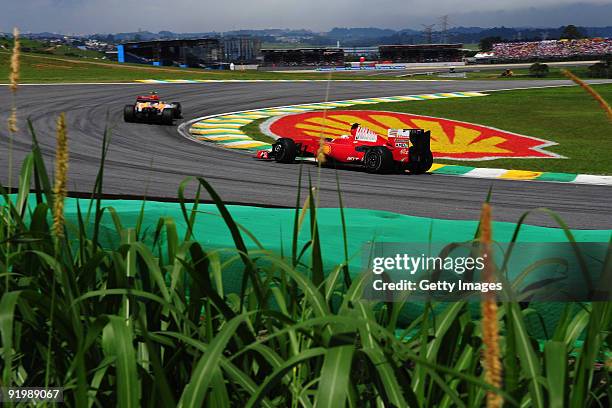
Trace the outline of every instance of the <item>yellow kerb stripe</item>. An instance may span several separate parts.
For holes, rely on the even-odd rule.
[[[430,169],[429,171],[434,171],[446,166],[445,164],[440,164],[434,163]]]
[[[262,146],[267,144],[265,143],[259,142],[255,142],[247,144],[235,144],[237,145],[228,144],[222,145],[223,147],[233,149],[248,149],[253,147],[257,147]]]
[[[233,128],[237,129],[243,126],[244,125],[238,124],[218,123],[201,123],[193,125],[193,127],[198,128],[217,128],[222,129]]]
[[[208,140],[217,142],[218,141],[225,141],[241,139],[247,140],[251,139],[248,136],[244,135],[245,136],[241,136],[235,135],[237,136],[226,135],[228,136],[201,136],[197,138],[200,140]]]
[[[224,133],[239,134],[243,134],[243,132],[238,129],[221,129],[223,130],[215,129],[202,129],[192,128],[191,130],[190,128],[190,133],[199,134],[215,134]]]
[[[518,170],[509,170],[500,176],[500,178],[506,179],[529,180],[535,179],[539,177],[543,172],[530,171]]]

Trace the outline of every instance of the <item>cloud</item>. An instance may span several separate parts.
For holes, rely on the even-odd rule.
[[[609,25],[612,12],[612,0],[589,0],[582,2],[574,0],[531,0],[497,1],[475,0],[467,2],[458,2],[454,0],[326,0],[234,0],[230,1],[166,0],[9,0],[0,17],[0,31],[9,31],[15,24],[26,31],[78,32],[82,33],[134,31],[138,29],[153,31],[167,30],[182,32],[224,31],[243,28],[307,28],[323,32],[335,26],[357,27],[372,26],[395,28],[418,28],[423,24],[436,23],[441,15],[449,14],[451,25],[473,25],[484,26],[509,25],[556,26],[571,23],[582,25]]]

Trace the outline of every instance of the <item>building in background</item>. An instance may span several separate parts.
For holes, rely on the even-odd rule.
[[[150,64],[158,66],[205,67],[223,63],[223,49],[220,40],[216,38],[204,38],[200,39],[180,40],[147,41],[145,42],[128,42],[117,46],[117,58],[119,62]]]
[[[376,46],[372,46],[370,47],[343,47],[345,55],[346,61],[359,61],[362,56],[367,60],[378,60],[379,48]]]
[[[261,40],[251,37],[231,37],[229,38],[209,38],[174,40],[161,40],[138,42],[128,42],[117,46],[117,60],[121,63],[134,63],[149,64],[159,66],[171,66],[209,68],[229,67],[230,63],[238,64],[255,63],[261,60]]]
[[[423,44],[421,45],[383,45],[379,46],[379,60],[397,63],[417,63],[440,62],[459,62],[463,60],[464,53],[463,44]]]
[[[340,48],[303,48],[281,49],[262,49],[263,59],[264,66],[343,66],[345,63],[344,49]]]
[[[261,40],[255,37],[245,36],[172,40],[160,40],[124,43],[117,46],[117,62],[139,63],[163,66],[172,66],[206,68],[230,68],[230,64],[237,66],[255,68],[259,65],[270,67],[333,67],[344,66],[346,62],[366,60],[388,63],[421,63],[444,62],[462,62],[464,55],[463,44],[386,45],[375,47],[353,47],[346,49],[338,47],[305,47],[285,49],[261,49]]]
[[[253,37],[224,37],[222,40],[224,56],[224,62],[239,64],[251,64],[260,62],[261,58],[261,40]]]

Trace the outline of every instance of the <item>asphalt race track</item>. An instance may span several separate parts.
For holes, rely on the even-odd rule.
[[[165,126],[123,123],[122,112],[124,104],[131,103],[136,95],[155,89],[163,99],[182,102],[185,120],[210,114],[299,103],[317,102],[329,100],[458,91],[483,91],[511,87],[515,88],[567,84],[566,81],[514,81],[509,82],[481,81],[426,82],[239,83],[149,85],[135,84],[81,85],[33,85],[20,87],[17,100],[21,129],[13,143],[13,186],[17,184],[20,162],[32,144],[23,119],[31,117],[51,172],[53,155],[55,121],[60,112],[67,112],[70,150],[69,190],[75,192],[91,192],[98,168],[103,130],[107,124],[113,134],[105,171],[104,192],[110,194],[175,198],[179,183],[187,176],[204,176],[227,202],[271,206],[294,206],[299,166],[256,161],[243,153],[195,143],[180,136],[175,126]],[[345,206],[386,210],[411,215],[453,219],[476,219],[489,188],[493,189],[494,216],[496,220],[516,221],[525,210],[546,206],[559,213],[570,227],[585,229],[612,229],[612,188],[603,186],[476,179],[437,175],[374,175],[352,170],[339,171]],[[320,205],[338,207],[335,170],[322,168]],[[0,134],[0,179],[4,185],[8,184],[8,141],[4,129]],[[0,120],[6,124],[11,100],[8,87],[0,86]],[[527,220],[529,224],[555,226],[555,222],[543,214],[533,214]],[[318,174],[315,166],[305,165],[315,180]]]

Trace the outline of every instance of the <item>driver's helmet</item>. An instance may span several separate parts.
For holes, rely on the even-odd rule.
[[[155,91],[151,91],[149,97],[152,100],[159,100],[159,97]]]
[[[355,123],[351,125],[350,135],[355,136],[360,125],[359,123]]]

